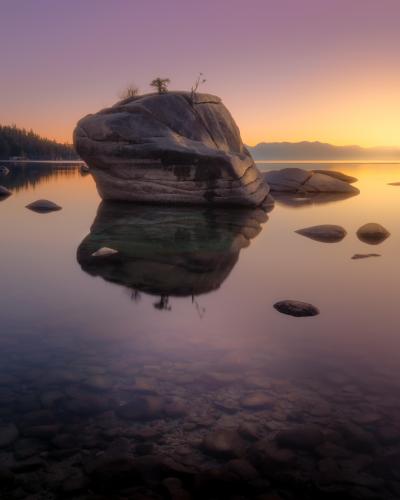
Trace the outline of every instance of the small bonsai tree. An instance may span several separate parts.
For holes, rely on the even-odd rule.
[[[200,72],[197,78],[191,88],[191,99],[193,103],[194,99],[195,94],[200,86],[206,82],[206,79],[203,78],[203,73]]]
[[[157,77],[159,78],[154,79],[149,85],[155,88],[156,88],[159,94],[166,93],[168,92],[168,84],[170,83],[170,79],[168,78],[164,78],[164,79]]]
[[[120,91],[119,97],[122,99],[126,99],[134,97],[138,95],[139,95],[139,88],[134,84],[129,84],[121,93]]]

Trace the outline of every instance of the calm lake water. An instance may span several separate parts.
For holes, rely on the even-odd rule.
[[[0,485],[4,498],[272,498],[355,498],[400,499],[400,349],[399,312],[400,188],[387,184],[400,180],[400,164],[331,164],[323,166],[357,177],[360,195],[349,198],[321,197],[309,201],[282,197],[267,217],[259,210],[145,207],[121,204],[101,204],[92,178],[76,168],[14,167],[9,175],[0,177],[0,183],[12,189],[14,195],[0,202],[1,249],[0,254]],[[297,229],[319,224],[340,224],[348,233],[340,243],[320,243],[295,233]],[[272,307],[276,301],[291,298],[316,304],[322,314],[309,318],[296,318],[280,314]],[[357,239],[356,230],[367,222],[380,222],[392,235],[380,245],[369,245]],[[50,199],[63,207],[58,213],[38,214],[24,207],[38,198]],[[92,258],[91,253],[105,245],[121,252],[109,258]],[[373,253],[382,256],[352,261],[353,253]],[[259,163],[260,169],[288,167]]]

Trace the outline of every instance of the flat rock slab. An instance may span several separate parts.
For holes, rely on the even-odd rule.
[[[347,232],[343,227],[336,225],[331,225],[328,224],[324,225],[319,225],[305,228],[294,231],[299,234],[307,237],[316,241],[327,243],[333,243],[341,241],[346,236]]]
[[[315,316],[320,313],[319,309],[311,304],[295,300],[284,300],[278,302],[274,304],[274,308],[281,313],[297,317],[302,317]]]
[[[0,197],[7,197],[11,195],[12,193],[11,191],[4,186],[0,185]]]
[[[278,445],[287,448],[312,450],[322,443],[324,439],[323,434],[319,428],[319,427],[312,425],[303,425],[290,429],[279,432],[276,438]]]
[[[391,182],[393,183],[388,183],[388,185],[395,186],[400,186],[400,182]]]
[[[338,171],[320,169],[316,169],[312,172],[329,176],[350,184],[358,181],[357,177],[350,176]]]
[[[310,171],[298,168],[286,168],[279,170],[264,172],[264,177],[272,192],[280,192],[305,194],[312,193],[337,193],[358,194],[359,190],[350,184],[348,180],[343,180],[339,178],[339,173],[346,178],[348,177],[336,171],[334,176],[333,172],[323,171]]]
[[[17,427],[13,424],[9,424],[5,425],[1,425],[0,428],[0,448],[5,447],[11,444],[18,438],[19,434]]]
[[[364,259],[372,257],[380,257],[381,255],[382,254],[372,253],[368,253],[366,254],[354,254],[351,258],[351,259],[356,260]]]
[[[390,236],[390,232],[385,228],[381,225],[377,223],[367,223],[359,228],[357,232],[357,236],[362,242],[373,245],[380,244]]]
[[[202,449],[206,453],[216,457],[233,458],[240,456],[243,449],[244,443],[241,437],[236,431],[222,429],[220,430],[215,430],[204,437],[202,444]]]
[[[156,396],[145,396],[143,397],[138,397],[126,404],[119,407],[116,412],[119,417],[127,420],[144,421],[160,418],[164,415],[164,401],[160,398]]]
[[[26,208],[39,213],[44,213],[53,211],[57,211],[62,209],[62,207],[51,201],[43,199],[41,199],[27,205]]]
[[[273,402],[272,398],[268,395],[262,392],[255,392],[247,395],[243,397],[240,401],[241,406],[248,409],[259,410],[273,407]]]

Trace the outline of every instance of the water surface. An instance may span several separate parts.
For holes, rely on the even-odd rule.
[[[242,484],[237,470],[228,482],[250,498],[266,492],[285,498],[336,498],[328,495],[346,494],[351,498],[399,498],[400,484],[396,458],[400,456],[400,342],[398,320],[400,230],[399,226],[400,188],[387,184],[400,180],[398,164],[333,164],[323,166],[357,177],[360,195],[349,198],[321,196],[311,200],[282,196],[267,217],[260,210],[171,208],[100,203],[93,180],[76,168],[16,167],[0,181],[15,193],[0,203],[1,250],[0,341],[0,428],[15,425],[19,435],[0,449],[0,465],[15,472],[17,482],[7,490],[9,495],[33,482],[36,495],[58,495],[78,474],[81,484],[73,494],[86,495],[93,490],[102,493],[111,487],[87,468],[87,462],[117,451],[131,457],[164,457],[190,469],[193,476],[209,468],[219,471],[235,467],[230,460],[239,457],[256,468],[256,476]],[[340,243],[320,243],[297,234],[294,230],[318,224],[340,224],[348,234]],[[318,306],[322,314],[311,318],[294,318],[275,311],[272,304],[287,297],[308,302]],[[381,245],[369,245],[358,240],[356,230],[367,222],[379,222],[392,233]],[[284,443],[283,449],[295,453],[280,464],[264,451],[281,446],[279,434],[288,430],[309,439],[309,443]],[[204,440],[210,432],[231,431],[228,453],[207,449]],[[64,207],[59,213],[37,214],[24,207],[39,197],[49,199]],[[104,245],[119,249],[118,256],[96,261],[90,254]],[[254,441],[237,432],[244,423],[256,428]],[[381,257],[352,261],[353,253],[381,253]],[[215,498],[232,498],[227,484],[220,490],[216,487]],[[189,491],[202,491],[192,477],[184,486]],[[129,404],[146,407],[140,416],[129,411]],[[286,167],[259,163],[261,169]],[[165,494],[152,485],[151,494]],[[36,427],[49,426],[41,435]],[[199,499],[209,494],[206,486]],[[139,488],[136,482],[123,487]],[[23,467],[28,460],[39,463]]]

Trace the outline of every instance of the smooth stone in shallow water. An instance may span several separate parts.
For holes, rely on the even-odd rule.
[[[350,176],[338,171],[326,170],[321,169],[317,169],[312,172],[317,173],[329,176],[344,182],[346,182],[350,184],[355,182],[359,180],[356,177]]]
[[[311,304],[295,300],[284,300],[278,302],[274,304],[274,308],[281,313],[293,316],[300,317],[315,316],[319,314],[319,309]]]
[[[380,244],[390,236],[390,232],[385,228],[381,225],[377,223],[367,223],[359,228],[357,232],[357,237],[363,242],[369,244]]]
[[[105,257],[117,254],[118,252],[118,251],[108,247],[103,247],[96,251],[91,254],[92,257]]]
[[[129,420],[142,421],[160,418],[164,415],[164,403],[162,399],[155,396],[146,396],[142,397],[138,397],[126,404],[119,407],[116,411],[117,415],[121,418]]]
[[[41,199],[27,205],[26,208],[27,208],[33,211],[41,213],[42,212],[46,212],[57,211],[62,209],[62,207],[51,201],[43,199]]]
[[[280,431],[276,438],[278,444],[283,447],[299,449],[305,449],[309,450],[315,448],[323,442],[324,437],[319,427],[312,425],[304,425],[291,429]]]
[[[351,259],[356,260],[368,258],[373,257],[380,257],[381,255],[382,254],[373,253],[369,253],[367,254],[354,254],[351,258]]]
[[[243,448],[244,443],[242,439],[236,431],[222,429],[220,430],[216,430],[205,436],[202,443],[202,447],[205,452],[213,456],[229,458],[239,457]]]
[[[393,183],[388,183],[388,185],[395,186],[400,186],[400,182],[391,182]]]
[[[272,402],[271,397],[266,394],[262,392],[254,392],[243,397],[240,401],[241,406],[250,409],[263,409],[272,407]]]
[[[305,228],[295,231],[297,233],[319,242],[332,243],[341,241],[345,237],[347,233],[345,229],[341,226],[335,225],[325,224],[327,225],[319,225]]]
[[[13,424],[9,424],[7,425],[1,425],[0,428],[0,447],[5,447],[9,445],[15,441],[18,438],[19,434],[17,427]]]

